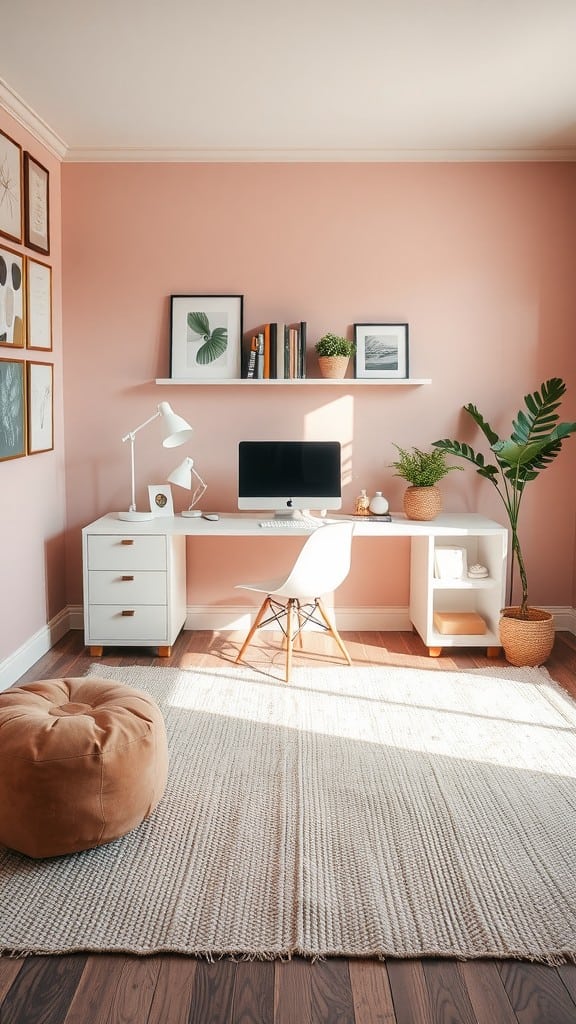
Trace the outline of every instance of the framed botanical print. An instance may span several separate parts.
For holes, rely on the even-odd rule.
[[[8,248],[0,247],[0,346],[16,348],[24,347],[25,341],[25,319],[24,256]]]
[[[0,235],[17,242],[21,242],[22,238],[22,151],[21,146],[0,130]]]
[[[26,261],[26,348],[52,351],[52,270],[50,266],[27,256]]]
[[[53,365],[41,362],[27,361],[27,370],[28,455],[52,450],[54,446],[53,431]]]
[[[241,347],[243,320],[243,295],[171,295],[171,340],[170,375],[173,379],[201,381],[241,378]]]
[[[24,234],[26,246],[44,254],[48,254],[50,250],[49,229],[49,172],[27,152],[24,152]]]
[[[25,364],[23,360],[18,361],[0,358],[0,461],[26,456],[26,404],[25,381]]]

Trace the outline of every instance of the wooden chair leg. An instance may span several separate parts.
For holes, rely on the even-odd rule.
[[[298,632],[296,637],[300,650],[303,650],[303,646],[302,627],[303,626],[301,608],[300,602],[297,599],[296,605],[298,620]]]
[[[333,637],[346,660],[349,665],[351,665],[352,661],[340,636],[336,628],[331,621],[328,616],[320,598],[316,598],[315,605],[327,626],[329,632]]]
[[[250,643],[252,639],[267,611],[271,606],[270,598],[268,595],[263,602],[257,614],[253,624],[248,633],[246,638],[236,659],[236,663],[242,660],[243,655]]]

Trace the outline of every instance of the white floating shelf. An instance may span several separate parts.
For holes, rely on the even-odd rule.
[[[210,379],[206,380],[188,379],[156,378],[155,383],[161,385],[213,386],[268,387],[301,387],[305,386],[321,387],[392,386],[420,386],[430,384],[432,379],[402,378],[395,379],[381,378],[346,378],[342,379],[322,378],[287,379]]]

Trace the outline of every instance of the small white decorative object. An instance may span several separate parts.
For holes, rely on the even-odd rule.
[[[376,491],[375,495],[371,498],[369,508],[371,513],[377,515],[384,515],[388,512],[389,506],[389,502],[383,495],[381,491]]]
[[[478,563],[476,563],[469,567],[468,572],[468,578],[487,578],[489,575],[488,568]]]

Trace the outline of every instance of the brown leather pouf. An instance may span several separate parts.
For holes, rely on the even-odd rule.
[[[164,793],[167,779],[168,757],[165,724],[159,708],[146,693],[113,681],[84,677],[41,680],[0,692],[0,844],[35,858],[67,854],[108,843],[137,827],[153,811]]]

